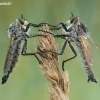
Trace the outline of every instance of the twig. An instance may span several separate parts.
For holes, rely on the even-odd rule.
[[[45,34],[48,36],[44,37],[39,37],[39,41],[40,43],[35,45],[37,45],[37,51],[42,54],[42,55],[46,57],[47,58],[45,58],[41,56],[41,60],[42,58],[41,62],[40,67],[42,73],[47,80],[51,83],[49,89],[50,100],[69,100],[68,96],[69,88],[69,82],[68,73],[67,71],[63,73],[61,73],[59,67],[58,68],[59,64],[58,55],[54,54],[50,52],[45,52],[45,50],[52,50],[56,52],[58,52],[57,44],[56,46],[55,43],[53,36],[45,32],[40,32],[40,34]],[[43,28],[45,31],[49,31],[49,27],[47,25]]]

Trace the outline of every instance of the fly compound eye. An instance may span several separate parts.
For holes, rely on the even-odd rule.
[[[18,18],[17,21],[22,25],[27,26],[28,22],[26,20]]]
[[[70,21],[71,25],[73,23],[74,24],[78,22],[79,18],[75,16],[76,17],[72,17]]]
[[[21,25],[24,25],[24,22],[26,22],[22,19],[18,18],[18,22],[19,21]]]

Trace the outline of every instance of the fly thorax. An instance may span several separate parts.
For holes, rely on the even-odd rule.
[[[22,31],[20,30],[18,31],[16,31],[16,38],[19,38],[23,36],[22,33]]]
[[[74,41],[76,40],[77,36],[77,34],[73,28],[69,35],[71,40]]]
[[[14,34],[16,35],[21,29],[21,25],[18,23],[15,24],[14,23],[10,24],[10,25],[7,32],[9,38],[11,38],[11,35]]]
[[[15,31],[15,26],[17,26],[13,23],[11,24],[10,25],[7,32],[9,39],[11,36]]]
[[[77,32],[81,34],[82,35],[84,35],[82,36],[87,38],[90,34],[87,27],[83,22],[79,22],[76,27],[77,27]]]

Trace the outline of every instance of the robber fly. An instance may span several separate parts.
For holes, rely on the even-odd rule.
[[[36,54],[40,54],[38,52],[32,53],[26,53],[27,47],[27,38],[30,38],[38,36],[45,36],[40,34],[33,35],[29,35],[28,32],[30,26],[36,27],[40,27],[43,26],[44,23],[36,24],[31,23],[27,23],[23,18],[23,17],[22,15],[20,19],[19,17],[16,21],[16,23],[14,23],[10,24],[10,25],[7,32],[8,36],[10,39],[10,43],[9,45],[7,54],[5,63],[4,68],[4,70],[2,78],[2,84],[4,84],[7,80],[9,76],[9,75],[12,71],[18,61],[19,56],[20,52],[21,45],[21,41],[24,40],[24,44],[22,48],[21,54],[25,56],[28,55],[34,55],[37,59],[39,62],[40,64],[40,61],[36,55]]]
[[[71,50],[74,54],[74,56],[68,59],[63,61],[62,64],[62,68],[64,72],[64,63],[76,57],[77,55],[77,53],[71,43],[72,42],[74,42],[76,46],[77,47],[82,59],[83,66],[86,73],[88,77],[88,82],[91,81],[97,83],[97,81],[94,77],[94,75],[91,69],[91,67],[93,64],[92,50],[91,47],[87,41],[87,39],[89,39],[95,44],[98,49],[99,49],[96,44],[92,39],[90,36],[90,34],[86,25],[82,22],[80,22],[78,17],[77,16],[73,16],[73,13],[72,16],[70,19],[71,20],[68,20],[66,24],[62,23],[60,23],[56,26],[50,26],[54,28],[51,28],[51,30],[58,30],[62,28],[65,32],[64,34],[55,34],[52,32],[46,32],[52,34],[55,37],[59,37],[65,39],[65,41],[61,49],[60,53],[55,52],[51,50],[47,50],[47,52],[51,52],[56,54],[61,55],[64,53],[65,48],[68,42],[70,49],[71,47]],[[47,31],[40,30],[38,31],[42,31],[45,32]]]

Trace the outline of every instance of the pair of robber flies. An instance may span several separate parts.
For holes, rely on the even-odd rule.
[[[54,36],[55,37],[64,39],[65,41],[62,46],[60,53],[56,52],[55,52],[52,50],[47,50],[44,52],[51,52],[58,55],[62,55],[64,52],[67,44],[68,44],[70,48],[74,55],[74,56],[68,59],[63,61],[62,64],[62,69],[64,72],[64,63],[70,60],[75,58],[77,56],[77,52],[76,51],[71,43],[74,42],[80,54],[82,60],[83,66],[84,69],[88,77],[88,82],[91,81],[97,83],[97,79],[95,78],[93,73],[91,67],[93,64],[92,50],[88,42],[87,43],[87,39],[89,39],[94,43],[96,47],[100,50],[96,44],[92,39],[90,36],[90,34],[86,25],[82,22],[80,22],[78,17],[72,14],[71,18],[64,24],[62,22],[55,26],[51,25],[47,23],[33,24],[35,23],[28,23],[28,22],[24,20],[23,16],[22,14],[20,19],[19,17],[16,21],[16,23],[11,23],[9,27],[7,32],[8,36],[10,39],[10,41],[7,54],[5,63],[4,68],[4,70],[2,78],[2,84],[6,83],[7,80],[10,74],[13,70],[13,69],[18,61],[18,60],[20,53],[22,39],[24,41],[23,48],[22,46],[21,54],[24,56],[34,55],[40,64],[41,62],[37,56],[37,54],[41,55],[42,57],[46,57],[37,52],[31,53],[27,53],[27,39],[39,36],[45,36],[47,35],[38,34],[30,35],[29,32],[30,27],[35,27],[37,28],[47,24],[50,28],[50,30],[58,30],[63,29],[65,32],[61,34],[56,34],[52,32],[48,32],[43,30],[38,30],[44,32],[45,32]]]

